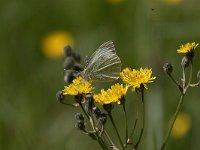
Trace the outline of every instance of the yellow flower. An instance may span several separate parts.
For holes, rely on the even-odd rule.
[[[93,89],[92,85],[91,87],[91,82],[89,81],[84,80],[82,77],[76,77],[78,78],[74,79],[72,83],[64,88],[63,93],[65,95],[72,95],[76,96],[74,95],[84,94],[91,93]]]
[[[193,43],[187,43],[183,45],[181,45],[179,49],[178,48],[177,53],[183,53],[184,54],[193,53],[196,48],[199,44],[198,42],[197,45],[194,41]]]
[[[188,114],[187,114],[183,112],[179,113],[179,114],[176,120],[172,130],[172,137],[176,138],[180,138],[185,136],[188,132],[191,127],[191,120]]]
[[[74,40],[71,34],[67,32],[61,31],[54,31],[56,32],[47,33],[49,34],[45,35],[42,41],[41,45],[41,49],[44,55],[45,56],[49,58],[59,58],[63,56],[64,54],[64,49],[63,51],[64,46],[68,45],[73,46],[74,44]]]
[[[101,91],[101,93],[97,94],[94,95],[94,98],[95,102],[99,103],[100,105],[113,103],[116,102],[119,104],[121,103],[120,101],[122,97],[126,94],[128,87],[128,86],[123,87],[123,85],[118,83],[116,84],[111,86],[111,88],[105,91],[103,88]]]
[[[130,86],[134,87],[133,88],[133,90],[134,92],[136,88],[137,89],[141,88],[141,86],[144,86],[146,90],[147,88],[148,90],[147,83],[152,83],[153,81],[156,77],[152,77],[152,70],[147,68],[140,68],[140,70],[136,70],[136,69],[131,70],[130,68],[126,68],[121,72],[120,73],[120,77],[123,81],[124,82]]]

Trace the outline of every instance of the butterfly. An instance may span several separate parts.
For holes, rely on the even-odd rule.
[[[119,73],[121,70],[121,61],[119,57],[117,55],[115,49],[115,47],[112,41],[107,41],[100,46],[87,60],[85,67],[81,74],[82,74],[83,78],[87,80],[98,81],[111,81],[119,78]]]

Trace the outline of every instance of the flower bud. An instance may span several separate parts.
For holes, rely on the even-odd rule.
[[[77,76],[76,72],[72,70],[67,70],[66,72],[65,70],[64,81],[66,84],[72,83],[72,82]]]
[[[197,74],[197,79],[200,80],[200,69]]]
[[[73,66],[73,70],[74,70],[78,72],[80,72],[84,70],[84,68],[79,64],[77,64]]]
[[[58,91],[56,94],[56,99],[59,101],[63,101],[64,100],[64,96],[62,91]]]
[[[81,62],[81,58],[80,54],[76,53],[73,53],[73,58],[74,58],[76,62],[80,63]]]
[[[64,69],[67,70],[71,69],[73,67],[74,63],[73,57],[67,57],[64,62]]]
[[[183,68],[187,68],[188,67],[190,62],[187,56],[185,56],[182,58],[181,65]]]
[[[172,64],[168,63],[165,63],[163,66],[164,71],[169,75],[173,72],[173,68]]]
[[[72,54],[72,48],[68,45],[64,47],[64,51],[65,57],[71,56]]]
[[[98,118],[99,118],[101,114],[102,114],[100,109],[99,108],[95,106],[95,107],[92,108],[93,111],[97,119]]]
[[[80,113],[76,113],[75,116],[76,121],[77,120],[81,120],[84,121],[84,116]]]
[[[75,127],[80,130],[85,130],[85,126],[84,121],[80,120],[77,120],[75,124]]]

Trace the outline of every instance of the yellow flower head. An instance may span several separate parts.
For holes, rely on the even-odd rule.
[[[136,69],[131,70],[130,68],[126,68],[121,72],[120,73],[120,77],[123,81],[124,82],[130,86],[134,87],[133,88],[133,90],[134,92],[136,88],[137,89],[141,88],[141,86],[144,86],[146,90],[147,88],[147,83],[152,83],[153,81],[156,77],[152,77],[152,70],[147,68],[140,68],[140,70],[136,70]]]
[[[121,103],[120,101],[122,97],[126,94],[128,87],[128,86],[123,87],[123,85],[118,83],[116,84],[111,86],[111,88],[105,91],[103,88],[101,91],[101,93],[97,94],[94,95],[94,101],[100,104],[100,105],[113,103],[116,102],[119,104]]]
[[[72,95],[76,96],[74,95],[84,94],[91,93],[93,89],[92,85],[91,87],[91,82],[89,81],[84,80],[82,77],[76,77],[78,78],[74,79],[72,83],[64,88],[63,93],[65,95]]]
[[[193,43],[187,43],[183,45],[181,45],[179,49],[178,48],[177,53],[183,53],[184,54],[193,53],[196,48],[199,44],[198,42],[197,45],[194,41]]]
[[[185,136],[188,132],[191,127],[191,119],[188,114],[187,114],[183,112],[179,113],[179,114],[176,120],[172,130],[172,137],[175,138],[180,138]]]

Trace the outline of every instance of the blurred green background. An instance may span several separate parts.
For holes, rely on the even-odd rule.
[[[149,89],[146,93],[147,108],[146,109],[146,122],[145,135],[142,141],[141,149],[155,150],[160,147],[170,118],[173,114],[180,95],[177,89],[165,74],[162,69],[163,62],[171,62],[174,66],[174,75],[180,79],[181,73],[180,61],[182,57],[176,53],[176,49],[182,44],[186,42],[200,42],[200,12],[198,0],[104,0],[59,0],[55,1],[41,0],[4,0],[0,2],[0,113],[0,150],[7,150],[85,150],[100,149],[96,142],[92,141],[91,139],[74,128],[74,113],[81,110],[64,106],[56,101],[55,95],[58,90],[62,90],[64,85],[63,78],[63,63],[62,50],[63,44],[69,44],[73,46],[75,50],[83,56],[91,54],[102,43],[109,40],[113,40],[118,54],[122,60],[123,68],[127,66],[132,68],[147,67],[153,67],[153,73],[157,78],[155,83],[151,84]],[[184,116],[180,127],[186,125],[186,131],[178,137],[175,132],[167,146],[167,149],[175,150],[180,149],[195,150],[200,149],[200,131],[199,127],[200,123],[199,111],[200,101],[199,88],[190,90],[186,97],[182,111]],[[130,122],[131,127],[133,123],[134,113],[134,99],[136,98],[134,93],[129,92],[127,97]],[[120,108],[116,106],[115,113],[115,118],[121,133],[123,132],[123,114]],[[200,55],[199,48],[197,48],[194,73],[194,81],[196,81],[196,73],[200,66]],[[69,102],[74,99],[68,97]],[[113,137],[117,136],[113,133]]]

